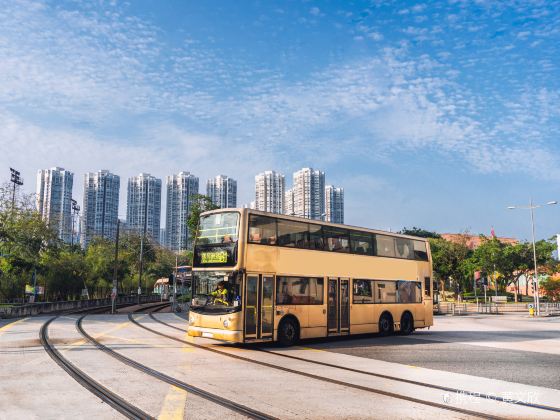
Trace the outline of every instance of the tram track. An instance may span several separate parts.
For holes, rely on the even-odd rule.
[[[154,312],[157,312],[169,306],[171,302],[165,302],[163,303],[159,302],[152,305],[138,308],[132,311],[132,313],[136,313],[137,314],[141,313],[150,314]]]
[[[250,358],[222,351],[202,345],[186,341],[150,328],[134,319],[133,314],[129,314],[129,320],[134,324],[152,333],[189,346],[231,358],[270,368],[282,371],[341,386],[407,401],[440,409],[459,413],[479,418],[490,419],[502,419],[506,417],[497,416],[440,403],[425,400],[380,389],[343,381],[314,374],[297,370],[267,362],[251,359]],[[150,317],[155,321],[181,331],[185,332],[186,330],[166,323],[149,314]],[[263,351],[276,355],[278,353]],[[415,385],[423,385],[423,383],[419,383]],[[360,371],[357,373],[365,373]]]
[[[195,386],[170,376],[127,357],[105,345],[101,343],[85,331],[82,324],[83,319],[88,315],[84,315],[76,320],[76,328],[80,334],[98,349],[121,362],[153,377],[181,389],[224,407],[253,419],[266,420],[271,420],[276,418],[233,401],[226,399],[220,395],[211,393]],[[133,314],[129,314],[130,319]]]
[[[331,363],[324,362],[308,359],[301,357],[270,351],[259,347],[254,350],[261,352],[266,353],[285,358],[337,369],[379,378],[434,389],[468,397],[480,398],[505,403],[553,412],[560,413],[560,408],[545,405],[528,403],[521,401],[514,401],[495,395],[473,392],[450,387],[412,380],[389,375],[371,372],[353,368],[335,365]],[[150,314],[151,319],[168,327],[183,332],[187,332],[187,329],[181,328],[163,321]]]
[[[59,316],[48,319],[42,326],[39,333],[41,344],[49,356],[64,370],[75,380],[95,395],[125,416],[130,419],[156,419],[137,407],[131,404],[96,381],[62,355],[56,348],[49,339],[48,330],[50,324]]]

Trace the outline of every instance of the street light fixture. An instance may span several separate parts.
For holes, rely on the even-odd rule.
[[[534,292],[534,298],[536,313],[538,317],[540,314],[540,306],[539,291],[540,291],[538,275],[537,266],[537,260],[536,251],[535,236],[534,213],[534,209],[539,208],[544,206],[542,205],[534,204],[532,198],[531,198],[528,206],[508,206],[507,208],[511,210],[517,209],[530,210],[531,219],[532,241],[533,252],[534,266],[534,280],[533,280],[535,289]],[[548,205],[556,205],[558,201],[550,201],[545,204]]]

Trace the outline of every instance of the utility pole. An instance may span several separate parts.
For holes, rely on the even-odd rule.
[[[23,185],[23,180],[21,177],[21,173],[13,168],[10,168],[11,176],[11,182],[13,183],[12,204],[12,211],[14,210],[15,206],[15,201],[16,187],[19,186]]]
[[[119,244],[120,221],[117,217],[116,243],[115,241],[115,254],[114,267],[113,280],[112,303],[112,314],[116,314],[116,299],[118,295],[118,266]]]

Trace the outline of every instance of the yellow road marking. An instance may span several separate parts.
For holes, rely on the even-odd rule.
[[[299,349],[304,350],[320,352],[324,352],[324,350],[320,349],[305,347],[300,346],[299,348],[298,346]]]
[[[124,328],[131,323],[127,321],[126,321],[112,328],[94,336],[92,335],[95,339],[97,339],[113,332]],[[89,342],[88,340],[84,339],[80,339],[69,344],[70,347],[78,347],[83,345]],[[72,349],[70,348],[67,349],[62,351],[66,351]]]
[[[164,400],[162,408],[158,417],[159,420],[181,420],[184,418],[186,401],[188,393],[186,391],[175,386],[170,386],[169,390]]]
[[[25,321],[29,318],[24,318],[10,323],[1,327],[0,328],[0,336],[6,332],[7,330],[11,328],[15,325]]]

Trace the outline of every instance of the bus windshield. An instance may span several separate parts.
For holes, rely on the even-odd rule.
[[[239,285],[228,281],[228,273],[221,271],[215,271],[211,272],[193,272],[194,279],[193,300],[192,307],[205,307],[219,309],[229,309],[231,308],[240,309],[240,296]]]
[[[238,238],[239,213],[235,212],[228,212],[224,213],[217,213],[201,217],[199,230],[197,240],[197,245],[226,244],[237,242]]]

